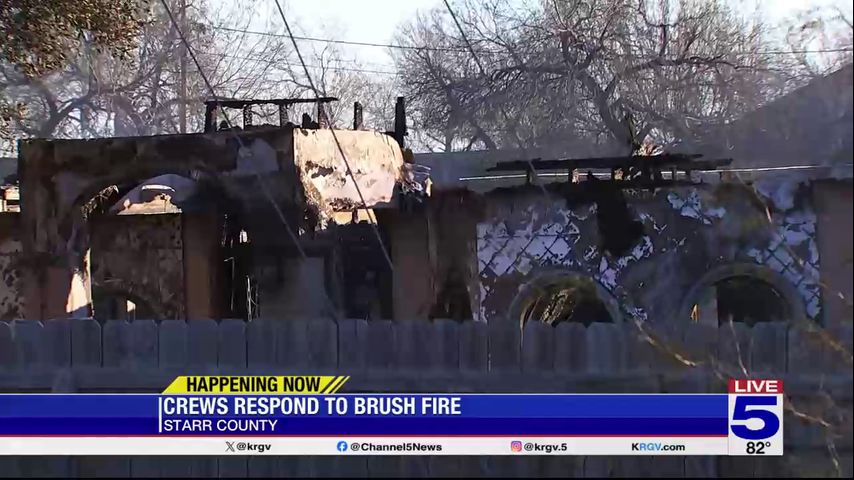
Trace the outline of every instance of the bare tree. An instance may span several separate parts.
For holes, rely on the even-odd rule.
[[[10,64],[0,64],[0,90],[7,101],[27,106],[24,115],[8,116],[12,132],[17,136],[48,137],[93,137],[109,135],[146,135],[178,132],[183,108],[186,113],[189,131],[200,131],[203,117],[203,100],[212,97],[189,57],[177,33],[162,8],[154,4],[150,18],[139,32],[136,49],[121,57],[98,51],[84,39],[80,48],[63,69],[41,77],[26,77]],[[170,8],[183,22],[182,30],[218,95],[225,97],[252,97],[267,93],[292,92],[296,87],[290,79],[276,74],[272,67],[286,59],[289,51],[283,39],[276,37],[254,37],[244,32],[252,16],[250,9],[239,12],[210,11],[203,1],[170,0]],[[182,68],[187,82],[181,83]]]
[[[399,33],[399,41],[412,48],[398,52],[397,61],[409,94],[418,110],[418,124],[448,149],[540,146],[566,150],[628,151],[644,138],[670,146],[690,139],[702,125],[727,121],[780,93],[771,56],[764,54],[766,42],[760,23],[737,16],[718,0],[546,0],[529,8],[507,0],[490,0],[484,3],[467,0],[454,8],[470,43],[463,39],[447,14],[439,10],[421,16]]]
[[[825,75],[841,67],[854,61],[854,23],[852,23],[852,12],[847,12],[838,8],[811,8],[801,12],[789,22],[786,35],[786,41],[793,53],[798,69],[804,76],[806,80]]]

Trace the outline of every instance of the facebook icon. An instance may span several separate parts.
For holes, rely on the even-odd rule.
[[[337,445],[337,449],[339,452],[343,452],[347,451],[348,447],[348,445],[346,441],[339,441]]]

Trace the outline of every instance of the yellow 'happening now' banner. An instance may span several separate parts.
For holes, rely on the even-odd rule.
[[[350,377],[346,376],[179,376],[161,393],[166,394],[332,394],[337,393]]]

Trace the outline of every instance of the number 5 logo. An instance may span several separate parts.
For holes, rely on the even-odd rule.
[[[777,433],[780,427],[780,420],[774,412],[762,408],[750,409],[747,407],[758,406],[775,406],[778,398],[770,396],[740,396],[735,399],[734,409],[731,420],[743,422],[753,419],[758,419],[763,422],[763,426],[758,429],[750,429],[746,425],[738,424],[731,425],[731,430],[737,437],[748,440],[759,440],[771,437]]]

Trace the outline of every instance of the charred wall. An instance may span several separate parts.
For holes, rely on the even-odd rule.
[[[99,306],[104,305],[100,300],[125,298],[141,303],[140,308],[157,319],[184,319],[186,309],[182,227],[181,214],[163,214],[159,215],[131,215],[101,216],[91,222],[91,278],[96,317],[103,318],[104,312],[99,312]]]
[[[0,320],[8,320],[24,318],[24,304],[22,271],[19,264],[23,247],[20,232],[20,215],[13,213],[0,213]]]
[[[477,226],[477,253],[480,303],[475,317],[483,322],[518,315],[513,309],[523,290],[539,277],[562,272],[592,279],[604,296],[603,301],[616,307],[623,318],[638,316],[652,320],[689,316],[688,307],[705,284],[732,276],[756,277],[774,286],[793,306],[793,315],[821,320],[821,297],[819,289],[819,255],[816,240],[816,218],[807,186],[794,182],[776,180],[756,185],[756,189],[741,184],[731,183],[651,191],[626,191],[630,213],[643,227],[640,239],[625,254],[616,256],[604,250],[603,230],[597,218],[597,204],[588,202],[568,203],[566,199],[546,200],[539,191],[517,189],[489,194],[486,198],[487,209],[482,221]]]

